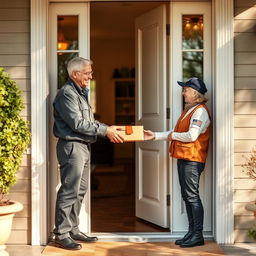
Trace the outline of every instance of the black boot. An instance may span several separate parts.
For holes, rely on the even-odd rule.
[[[204,240],[203,236],[202,231],[195,231],[191,237],[180,245],[180,247],[184,248],[188,247],[192,247],[197,246],[204,245]]]
[[[189,223],[189,230],[182,239],[179,239],[175,241],[176,246],[181,244],[187,240],[192,236],[193,232],[193,216],[191,207],[188,202],[185,202],[186,209],[188,221]]]
[[[189,230],[182,239],[179,239],[175,241],[176,246],[177,245],[180,245],[187,240],[192,236],[193,232],[192,230]]]

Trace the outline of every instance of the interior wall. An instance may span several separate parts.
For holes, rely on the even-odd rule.
[[[114,124],[114,85],[112,81],[113,70],[116,68],[121,69],[119,68],[126,67],[130,69],[134,67],[135,59],[134,38],[91,38],[91,58],[94,63],[95,76],[97,89],[97,114],[99,114],[99,120],[104,123],[109,124]]]
[[[118,68],[127,67],[130,71],[135,65],[135,32],[134,28],[135,24],[135,19],[142,14],[164,3],[159,1],[160,2],[105,2],[91,3],[90,8],[90,29],[91,33],[90,38],[90,57],[94,63],[93,67],[94,71],[94,79],[96,79],[97,95],[97,114],[100,115],[96,117],[98,120],[107,124],[114,124],[114,85],[112,79],[114,69]]]

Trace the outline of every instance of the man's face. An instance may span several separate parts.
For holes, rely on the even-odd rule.
[[[78,85],[82,88],[84,88],[88,86],[89,84],[89,82],[92,78],[92,69],[91,65],[85,65],[81,70],[77,71],[73,71],[71,78],[75,81],[77,85]]]
[[[185,103],[193,103],[195,99],[196,92],[193,88],[189,87],[183,87],[182,90],[182,94],[184,97]]]

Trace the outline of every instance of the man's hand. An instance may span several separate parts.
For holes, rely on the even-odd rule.
[[[168,141],[172,141],[172,132],[170,132],[168,136]]]
[[[144,134],[144,140],[151,140],[155,139],[155,134],[150,130],[143,130]]]
[[[110,126],[107,128],[106,135],[112,143],[123,143],[124,140],[122,136],[117,133],[118,130],[122,130],[123,129],[117,126]]]

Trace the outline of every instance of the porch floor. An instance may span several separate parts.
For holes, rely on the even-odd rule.
[[[170,255],[203,256],[203,255],[207,256],[228,255],[237,256],[235,255],[244,256],[251,256],[256,255],[256,243],[238,243],[231,245],[219,246],[210,241],[207,241],[206,246],[204,246],[186,249],[182,249],[172,243],[154,243],[138,244],[137,248],[134,248],[134,243],[117,243],[119,242],[114,243],[98,242],[94,244],[86,245],[86,254],[75,254],[74,255],[79,255],[102,256],[100,255],[109,256],[116,256],[129,255],[137,256],[141,255],[145,256]],[[47,252],[46,249],[50,248],[51,249],[55,248],[49,246],[44,250],[45,247],[41,246],[17,245],[7,245],[7,251],[9,252],[9,256],[36,256],[40,255],[43,250]],[[57,256],[73,255],[71,252],[56,248],[56,249],[63,252],[63,254],[59,253],[45,254],[42,255],[59,255]],[[219,250],[211,253],[209,250],[209,246],[210,244]],[[97,254],[94,250],[96,244],[98,248]],[[123,251],[123,253],[117,253],[119,252]],[[79,252],[81,253],[82,251],[75,252],[77,253]],[[223,255],[222,250],[224,253]]]

